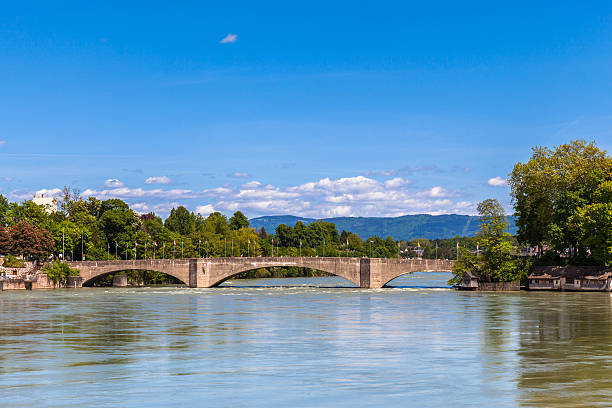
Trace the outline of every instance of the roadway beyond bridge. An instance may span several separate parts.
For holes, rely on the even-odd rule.
[[[145,270],[161,272],[176,278],[190,287],[199,288],[208,288],[216,286],[238,274],[252,270],[271,267],[297,267],[314,269],[342,277],[362,288],[380,288],[398,276],[415,272],[426,272],[451,271],[454,261],[450,260],[432,260],[331,257],[233,257],[225,258],[167,259],[123,260],[69,262],[70,266],[79,270],[83,286],[90,286],[97,278],[110,273],[129,270]]]

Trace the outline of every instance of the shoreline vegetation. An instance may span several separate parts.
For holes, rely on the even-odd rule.
[[[49,263],[43,268],[53,282],[59,284],[76,273],[60,261],[127,259],[268,256],[304,256],[447,259],[457,259],[450,284],[459,285],[469,276],[483,283],[526,281],[535,266],[562,266],[585,265],[606,267],[612,265],[612,159],[592,142],[577,140],[552,148],[534,147],[529,161],[515,165],[508,178],[518,233],[510,236],[507,214],[498,200],[487,199],[477,205],[480,223],[476,236],[436,240],[416,239],[405,241],[373,236],[364,239],[349,230],[338,231],[335,224],[320,220],[308,224],[298,221],[293,225],[279,224],[273,233],[251,227],[248,218],[238,210],[229,218],[216,211],[205,217],[180,206],[173,209],[165,220],[154,213],[139,214],[120,199],[99,200],[94,197],[81,197],[78,189],[64,187],[57,210],[36,204],[31,200],[10,202],[0,194],[0,232],[0,255],[4,255],[4,268],[17,268],[25,260]],[[279,267],[246,272],[236,278],[326,276],[322,272],[292,267]],[[131,271],[128,277],[131,282],[158,283],[172,282],[172,278],[157,272]],[[524,256],[518,249],[527,246],[536,256]],[[105,284],[113,278],[110,274],[98,283]]]
[[[474,278],[481,282],[507,282],[519,280],[524,284],[528,284],[528,277],[535,267],[546,266],[550,267],[593,266],[603,269],[612,265],[612,160],[605,151],[598,148],[595,143],[582,140],[575,140],[553,148],[534,147],[529,161],[515,165],[508,178],[518,231],[516,240],[519,244],[536,248],[535,257],[519,257],[511,237],[507,234],[503,209],[496,200],[485,200],[477,206],[481,221],[477,242],[482,251],[475,254],[463,250],[455,266],[451,283],[460,284]],[[575,279],[589,278],[580,276]]]
[[[65,187],[57,211],[27,200],[20,203],[10,202],[0,194],[0,224],[7,227],[0,229],[0,255],[8,255],[4,259],[8,266],[21,260],[56,263],[63,260],[165,259],[208,257],[283,256],[304,256],[349,257],[455,259],[457,245],[475,251],[476,244],[473,236],[439,240],[414,239],[409,241],[397,241],[390,237],[371,236],[364,240],[354,233],[347,231],[338,232],[335,224],[323,221],[308,223],[298,222],[293,226],[280,224],[272,234],[263,228],[256,229],[250,226],[248,218],[238,210],[229,218],[217,211],[205,217],[189,211],[183,205],[173,209],[165,220],[153,213],[139,214],[120,199],[99,200],[94,197],[82,198],[76,189]],[[292,267],[280,267],[246,272],[238,277],[273,277],[326,276],[324,272]],[[172,278],[162,273],[148,271],[147,274],[130,273],[129,281],[152,283],[173,282]],[[51,275],[54,283],[60,284],[74,273],[56,266]],[[112,279],[112,274],[99,283],[106,284]]]

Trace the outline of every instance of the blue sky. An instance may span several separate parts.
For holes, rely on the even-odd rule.
[[[488,2],[310,2],[295,5],[285,2],[102,2],[13,2],[0,8],[0,193],[14,200],[30,199],[35,192],[55,193],[65,185],[81,188],[84,195],[123,198],[141,212],[154,211],[163,216],[177,204],[205,214],[215,209],[227,214],[239,209],[249,216],[287,214],[316,217],[339,216],[389,216],[419,213],[474,213],[477,201],[496,197],[510,210],[509,190],[503,182],[515,162],[528,160],[532,145],[554,146],[576,138],[593,140],[609,151],[612,147],[612,2],[514,2],[496,6]]]

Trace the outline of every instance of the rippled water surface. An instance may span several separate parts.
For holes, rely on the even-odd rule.
[[[168,288],[96,288],[44,291],[6,291],[0,293],[0,407],[115,407],[210,406],[229,407],[274,406],[336,406],[340,407],[399,406],[431,407],[464,406],[508,407],[525,406],[551,407],[612,406],[612,298],[607,293],[488,293],[456,292],[446,288],[447,273],[424,273],[401,277],[391,283],[395,287],[376,290],[359,290],[340,278],[309,278],[230,281],[223,287],[210,289]]]

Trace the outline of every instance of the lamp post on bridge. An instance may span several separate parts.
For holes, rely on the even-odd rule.
[[[369,242],[370,244],[370,258],[372,258],[372,245],[373,241],[370,240]]]
[[[201,244],[201,240],[199,240],[198,243],[198,258],[201,258],[201,249],[200,251]]]

